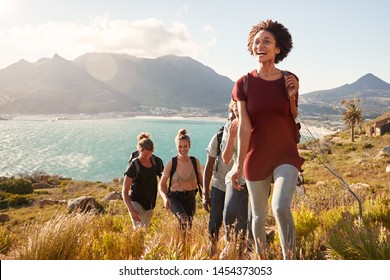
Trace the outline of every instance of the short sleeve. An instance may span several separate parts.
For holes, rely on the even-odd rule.
[[[214,134],[209,143],[207,148],[206,149],[206,153],[211,157],[216,158],[217,156],[218,146],[217,134],[218,133]]]
[[[236,101],[247,101],[247,98],[245,93],[244,92],[244,76],[240,77],[242,78],[239,78],[233,87],[232,92],[232,99]]]
[[[128,175],[127,176],[134,179],[136,175],[136,168],[134,162],[132,161],[127,167],[124,173],[124,175]]]

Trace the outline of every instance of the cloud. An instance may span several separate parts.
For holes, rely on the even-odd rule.
[[[125,20],[113,20],[106,16],[95,16],[90,18],[85,22],[49,22],[35,26],[14,27],[4,31],[0,31],[0,45],[2,49],[9,48],[22,54],[20,58],[27,58],[37,55],[39,59],[43,53],[57,53],[67,58],[74,58],[87,52],[102,52],[125,53],[132,55],[143,57],[157,57],[165,55],[170,55],[197,56],[199,48],[190,35],[185,24],[178,22],[174,22],[170,26],[166,26],[162,21],[152,18],[130,22]]]

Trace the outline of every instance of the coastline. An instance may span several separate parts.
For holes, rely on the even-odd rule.
[[[219,122],[223,123],[227,122],[227,118],[215,117],[210,116],[200,117],[193,116],[189,117],[179,116],[148,116],[144,115],[146,116],[134,116],[133,118],[139,119],[143,119],[170,120],[186,120],[195,121],[214,122]]]
[[[2,116],[1,120],[8,121],[6,120],[19,121],[58,121],[71,120],[69,121],[78,120],[93,120],[116,119],[124,119],[131,118],[140,119],[173,120],[189,120],[194,121],[217,122],[226,122],[227,118],[218,117],[214,116],[182,116],[176,115],[172,116],[150,115],[143,115],[121,114],[95,114],[97,115],[89,114],[54,114],[48,115],[40,114],[38,115],[12,115]]]
[[[151,115],[130,115],[113,113],[107,114],[98,114],[94,115],[90,114],[73,114],[37,115],[19,115],[7,116],[7,118],[2,118],[3,121],[11,120],[16,121],[66,121],[89,120],[119,119],[125,119],[129,118],[151,120],[181,120],[209,122],[226,123],[228,118],[224,118],[215,116],[185,116],[175,115],[171,116]],[[332,130],[328,129],[325,123],[321,125],[308,125],[302,124],[301,134],[313,135],[315,138],[319,138],[336,133],[337,131]]]

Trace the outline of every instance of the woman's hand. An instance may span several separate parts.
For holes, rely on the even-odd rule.
[[[284,76],[285,80],[285,85],[288,95],[288,97],[290,100],[295,98],[297,95],[299,87],[299,83],[295,75],[291,74],[290,75],[286,75]]]
[[[134,221],[141,222],[141,214],[137,211],[135,209],[131,209],[130,211],[129,209],[129,213],[131,217]]]
[[[232,167],[234,168],[232,173],[231,180],[231,181],[233,188],[240,191],[241,190],[245,188],[241,185],[242,171],[241,171],[236,167],[237,168]]]
[[[171,208],[171,206],[170,199],[166,196],[164,197],[163,198],[163,206],[164,210],[167,210]]]
[[[203,202],[202,200],[203,208],[208,212],[210,212],[211,204],[211,199],[209,195],[205,194],[203,194]]]

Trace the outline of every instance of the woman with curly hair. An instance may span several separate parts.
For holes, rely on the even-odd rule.
[[[233,187],[238,190],[242,189],[240,182],[243,176],[246,180],[252,211],[252,229],[255,241],[256,251],[261,257],[265,257],[265,252],[267,244],[265,226],[268,210],[268,198],[270,186],[274,182],[272,197],[272,208],[277,224],[284,259],[294,259],[296,238],[295,227],[291,211],[291,203],[297,181],[298,174],[304,161],[299,155],[297,147],[295,120],[298,114],[298,91],[299,85],[297,76],[291,73],[280,70],[275,65],[287,57],[293,46],[291,35],[286,27],[276,21],[265,20],[252,27],[247,44],[249,53],[258,61],[258,68],[241,77],[235,84],[232,93],[233,99],[237,101],[239,114],[238,147],[238,163],[233,171],[232,180]]]

